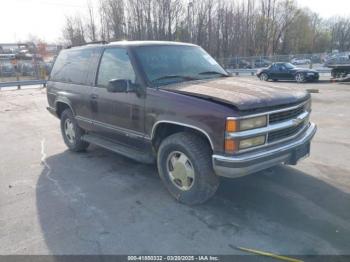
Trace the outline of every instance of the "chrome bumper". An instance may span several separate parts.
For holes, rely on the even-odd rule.
[[[307,130],[294,139],[287,142],[275,145],[271,147],[234,156],[213,155],[212,158],[214,171],[217,175],[232,178],[238,177],[250,174],[282,163],[294,165],[299,161],[297,160],[308,156],[310,147],[310,142],[316,132],[317,128],[315,124],[311,123]]]

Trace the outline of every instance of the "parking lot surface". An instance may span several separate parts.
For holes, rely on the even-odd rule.
[[[318,89],[320,93],[314,93],[312,120],[320,127],[312,145],[311,157],[303,161],[297,167],[281,166],[234,180],[224,179],[215,197],[206,204],[190,207],[177,203],[166,191],[162,185],[155,166],[141,164],[92,145],[85,153],[72,153],[67,150],[60,135],[59,121],[46,111],[46,89],[30,89],[14,91],[0,91],[0,254],[204,254],[244,254],[236,246],[290,255],[331,254],[350,254],[350,85],[323,82],[312,84],[286,83],[275,83],[275,85],[296,86],[302,89]],[[244,78],[244,81],[259,81],[251,78]]]

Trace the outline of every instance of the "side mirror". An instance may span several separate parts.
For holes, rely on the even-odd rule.
[[[129,90],[130,84],[131,86],[130,80],[122,79],[112,79],[111,81],[110,79],[107,89],[107,91],[113,93],[119,93],[131,91]]]

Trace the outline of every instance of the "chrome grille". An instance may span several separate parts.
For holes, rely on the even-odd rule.
[[[239,150],[239,152],[244,152],[286,141],[294,138],[298,135],[305,131],[307,126],[309,125],[309,117],[310,111],[308,101],[301,104],[297,105],[291,107],[253,115],[246,116],[243,118],[251,118],[263,115],[267,115],[268,122],[266,126],[258,128],[246,130],[235,132],[226,132],[226,138],[231,139],[235,139],[239,140],[246,139],[254,137],[262,136],[262,135],[266,137],[264,144],[257,146],[253,146],[249,148]]]
[[[271,114],[269,116],[269,123],[272,124],[295,118],[299,115],[304,112],[304,110],[305,106],[302,106],[295,109],[280,112]]]
[[[291,127],[276,131],[268,133],[268,140],[267,138],[268,143],[272,143],[277,141],[285,139],[296,134],[300,131],[305,127],[305,122],[303,122],[299,124],[299,125]]]

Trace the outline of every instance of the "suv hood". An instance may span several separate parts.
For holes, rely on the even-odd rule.
[[[310,97],[310,94],[299,89],[286,86],[277,86],[271,83],[261,82],[263,83],[257,83],[254,81],[244,79],[238,79],[234,77],[224,77],[217,79],[210,79],[186,82],[169,85],[161,88],[169,91],[214,100],[234,106],[240,110],[247,110],[256,109],[274,106],[282,106],[288,104],[296,103],[304,101]]]

